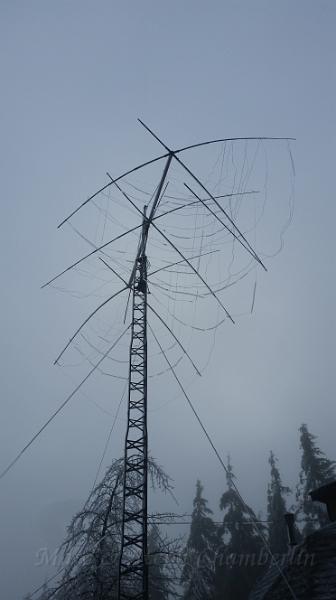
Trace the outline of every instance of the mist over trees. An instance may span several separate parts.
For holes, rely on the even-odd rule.
[[[301,538],[328,523],[328,518],[323,506],[313,503],[308,495],[311,490],[336,479],[335,461],[328,459],[318,445],[315,437],[304,423],[299,430],[301,464],[295,496],[295,503],[289,507],[287,503],[292,491],[283,481],[278,459],[272,450],[268,456],[269,482],[265,491],[266,519],[262,519],[240,496],[232,463],[229,456],[226,467],[226,487],[217,502],[217,508],[220,512],[220,520],[216,521],[208,502],[204,488],[200,480],[196,482],[189,532],[184,541],[179,538],[170,538],[164,531],[162,515],[157,514],[150,524],[148,538],[149,600],[169,600],[177,597],[183,600],[246,600],[254,586],[270,565],[270,553],[278,558],[288,554],[288,538],[284,517],[288,509],[296,513],[297,533]],[[122,503],[123,459],[114,461],[99,484],[93,489],[82,510],[74,516],[68,528],[67,536],[60,549],[63,564],[62,575],[58,582],[51,585],[44,584],[38,594],[26,595],[24,600],[117,600],[118,561],[120,550]],[[149,460],[150,487],[169,493],[172,487],[170,479],[154,459]],[[164,519],[169,521],[170,516],[165,514]]]
[[[316,437],[309,432],[307,425],[303,424],[299,430],[301,464],[294,504],[288,507],[288,499],[292,493],[290,487],[284,484],[278,460],[273,451],[270,451],[268,462],[270,471],[266,495],[266,523],[262,522],[252,509],[239,496],[235,487],[235,474],[230,458],[227,463],[226,482],[227,488],[223,493],[219,501],[219,508],[223,514],[221,524],[212,523],[212,512],[203,496],[203,485],[197,482],[193,516],[186,548],[186,556],[191,546],[196,554],[196,548],[200,549],[199,556],[203,556],[202,552],[206,548],[207,560],[202,561],[202,568],[197,568],[194,561],[194,578],[192,582],[184,577],[184,600],[203,598],[211,600],[245,600],[257,581],[270,565],[270,556],[262,538],[263,537],[272,554],[281,559],[288,551],[288,537],[284,517],[288,509],[296,513],[297,519],[297,532],[299,539],[329,522],[324,507],[312,502],[308,494],[313,489],[327,483],[336,478],[335,462],[328,459],[316,443]],[[189,565],[183,571],[191,575],[192,571]],[[217,533],[217,547],[213,544]],[[203,589],[203,595],[196,595]]]

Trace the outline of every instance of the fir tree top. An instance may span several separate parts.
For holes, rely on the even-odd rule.
[[[208,502],[203,496],[203,487],[199,479],[197,480],[196,487],[196,494],[193,503],[193,509],[191,521],[190,535],[189,536],[188,545],[199,551],[204,549],[207,539],[216,535],[216,527],[210,515],[212,515],[212,510],[207,506]]]
[[[279,470],[277,466],[277,459],[271,450],[269,458],[271,477],[267,492],[267,511],[269,526],[268,525],[269,543],[270,547],[273,553],[286,553],[288,546],[287,533],[284,518],[286,507],[285,495],[289,494],[291,490],[287,486],[283,486]]]
[[[213,560],[219,540],[217,528],[211,517],[212,513],[211,509],[207,505],[207,501],[203,496],[203,487],[199,479],[196,484],[196,494],[193,503],[193,507],[189,537],[184,552],[184,565],[182,573],[181,580],[184,586],[184,600],[210,600],[212,596],[214,571],[213,573]]]
[[[302,424],[299,429],[300,433],[300,446],[302,450],[301,466],[302,474],[306,481],[307,485],[306,487],[307,493],[313,489],[330,482],[336,478],[335,465],[335,461],[328,460],[325,455],[315,443],[316,436],[310,433],[306,424]]]
[[[224,540],[231,552],[241,552],[243,548],[260,547],[260,537],[253,522],[257,519],[253,510],[245,503],[242,500],[235,488],[234,483],[235,476],[231,462],[230,455],[228,458],[226,473],[227,473],[227,484],[228,488],[223,494],[220,500],[220,509],[224,512],[223,523],[221,531],[224,536]]]
[[[304,523],[303,532],[306,535],[312,532],[318,526],[325,526],[328,522],[328,518],[326,512],[325,507],[313,502],[309,496],[309,492],[336,479],[335,465],[335,461],[329,460],[316,444],[316,436],[310,433],[306,424],[302,424],[299,429],[300,433],[300,445],[302,453],[301,462],[301,469],[296,497],[299,502],[299,510],[301,514],[301,519]]]

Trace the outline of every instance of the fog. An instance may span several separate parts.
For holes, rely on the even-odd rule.
[[[106,170],[115,175],[161,153],[160,147],[136,122],[140,116],[171,146],[178,147],[217,137],[281,136],[297,138],[292,147],[296,173],[295,212],[281,252],[267,262],[268,272],[259,271],[255,310],[232,326],[227,322],[218,332],[209,364],[201,379],[180,371],[189,393],[223,457],[230,453],[241,493],[255,510],[264,510],[270,448],[276,453],[285,484],[295,486],[299,467],[298,426],[305,421],[330,459],[336,457],[334,441],[335,405],[334,397],[335,313],[334,253],[335,49],[335,5],[334,1],[190,1],[166,4],[145,0],[141,2],[36,1],[32,2],[1,2],[1,165],[2,219],[1,370],[0,471],[4,468],[78,383],[78,372],[51,364],[74,330],[97,304],[97,298],[79,299],[39,286],[89,250],[67,227],[57,230],[57,224],[86,198],[107,182]],[[0,483],[1,598],[16,600],[39,585],[54,570],[52,565],[39,565],[39,550],[47,547],[52,552],[63,539],[69,518],[82,506],[92,486],[122,388],[120,383],[95,377],[73,399]],[[190,514],[196,479],[200,477],[212,510],[219,516],[218,500],[225,487],[225,476],[173,379],[156,380],[149,392],[149,450],[174,480],[178,508],[167,497],[161,508]],[[278,248],[281,204],[289,200],[276,195],[269,218],[268,248]],[[103,465],[122,455],[126,413],[121,412]],[[196,355],[206,358],[201,339],[195,335],[191,343]]]

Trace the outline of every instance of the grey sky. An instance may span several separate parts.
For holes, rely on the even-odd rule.
[[[39,289],[41,283],[86,251],[68,230],[56,231],[58,222],[106,180],[106,169],[116,174],[161,151],[137,124],[136,117],[141,116],[172,145],[179,146],[218,136],[290,136],[298,138],[293,148],[296,167],[296,204],[294,220],[286,235],[284,251],[268,263],[269,271],[258,278],[258,300],[255,313],[229,331],[227,324],[217,337],[216,352],[202,380],[189,389],[222,454],[231,453],[242,494],[256,509],[263,505],[267,474],[267,454],[271,447],[280,458],[284,479],[294,485],[298,466],[298,425],[306,420],[330,457],[336,457],[334,442],[335,403],[334,399],[335,293],[334,273],[335,27],[336,6],[333,1],[205,1],[163,2],[1,1],[1,146],[2,338],[1,465],[2,469],[72,388],[73,382],[51,363],[75,327],[94,305]],[[43,580],[45,569],[34,567],[37,548],[60,543],[64,522],[82,503],[91,487],[111,420],[83,395],[79,395],[0,484],[1,561],[0,586],[3,599],[15,600]],[[196,478],[201,477],[214,510],[224,484],[223,475],[180,396],[152,417],[151,444],[153,453],[174,479],[181,510],[189,510]],[[108,457],[119,456],[124,424],[120,421]],[[85,388],[90,399],[99,400],[99,382]],[[111,386],[111,413],[117,403]]]

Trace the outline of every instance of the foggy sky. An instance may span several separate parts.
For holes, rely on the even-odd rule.
[[[297,428],[306,421],[330,459],[335,457],[335,316],[334,247],[335,201],[334,197],[335,143],[335,5],[334,1],[286,0],[184,1],[167,4],[145,0],[140,2],[36,1],[1,1],[1,209],[2,277],[0,466],[1,471],[75,385],[63,371],[51,365],[56,354],[95,303],[74,300],[53,290],[40,291],[40,285],[85,251],[68,229],[57,231],[59,221],[106,181],[107,169],[116,174],[158,154],[158,148],[136,123],[140,116],[175,147],[215,137],[252,136],[289,136],[298,138],[293,148],[296,168],[296,196],[294,220],[286,235],[283,252],[268,263],[269,271],[258,278],[258,300],[254,314],[230,328],[227,324],[217,336],[216,351],[202,380],[187,388],[223,456],[230,452],[242,495],[256,510],[264,508],[268,471],[267,458],[270,448],[278,455],[285,484],[295,485],[299,462]],[[36,566],[36,554],[41,547],[54,548],[62,539],[67,521],[81,506],[91,487],[112,420],[90,400],[99,401],[99,378],[76,397],[0,484],[1,598],[15,600],[39,585],[51,570]],[[225,486],[224,476],[181,395],[150,416],[150,450],[175,481],[179,512],[190,512],[195,482],[200,477],[212,507],[217,515],[219,497]],[[120,419],[105,462],[120,456],[125,422]],[[111,385],[111,416],[118,403]]]

